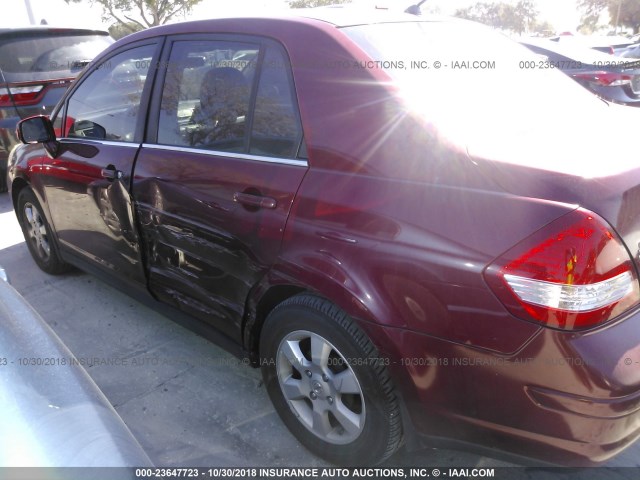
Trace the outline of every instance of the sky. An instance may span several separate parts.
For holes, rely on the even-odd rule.
[[[69,5],[63,0],[29,0],[37,23],[42,19],[46,19],[50,25],[101,28],[107,28],[110,24],[102,21],[100,7],[91,7],[89,0]],[[203,0],[195,9],[190,18],[204,18],[214,16],[230,15],[236,12],[242,13],[272,11],[286,5],[285,0]],[[579,14],[576,7],[576,0],[537,0],[538,8],[543,18],[551,22],[555,27],[557,31],[575,30],[579,22]],[[22,26],[30,24],[25,5],[28,0],[0,0],[0,26]],[[439,8],[443,14],[451,14],[457,9],[477,2],[470,0],[429,0],[429,4]],[[417,0],[361,0],[369,3],[386,4],[400,4],[408,6]]]

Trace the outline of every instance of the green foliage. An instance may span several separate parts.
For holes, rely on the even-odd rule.
[[[143,29],[138,23],[129,22],[125,25],[119,23],[115,23],[109,27],[108,31],[112,38],[118,40],[132,33],[139,31]]]
[[[615,26],[617,21],[619,26],[632,28],[636,34],[640,31],[640,0],[579,0],[578,7],[582,13],[581,22],[581,29],[588,31],[594,31],[603,12],[607,11],[610,18],[610,25]]]
[[[640,0],[625,0],[620,5],[619,25],[622,26],[632,28],[635,34],[640,31]],[[610,2],[608,7],[611,18],[614,25],[616,20],[618,7],[617,2]]]
[[[532,33],[543,36],[553,36],[555,33],[555,29],[553,25],[548,21],[544,20],[545,21],[535,21],[530,29],[530,33]]]
[[[351,3],[351,0],[289,0],[288,3],[291,8],[311,8],[331,5],[347,3]]]
[[[535,2],[531,0],[520,0],[515,4],[503,2],[480,2],[466,8],[457,10],[454,15],[458,17],[476,21],[493,27],[511,31],[520,34],[532,29],[535,25],[537,20],[538,12],[535,6]]]
[[[115,20],[117,25],[122,31],[131,33],[143,29],[164,24],[180,14],[189,13],[195,5],[203,0],[65,0],[66,3],[79,3],[88,1],[93,5],[98,5],[102,8],[104,21]]]

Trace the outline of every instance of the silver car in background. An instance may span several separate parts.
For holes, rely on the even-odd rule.
[[[39,315],[6,280],[6,272],[0,266],[0,320],[0,467],[147,467],[153,464],[104,395],[64,344]]]

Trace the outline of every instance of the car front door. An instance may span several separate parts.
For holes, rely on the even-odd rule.
[[[53,119],[60,146],[57,156],[45,159],[41,177],[52,221],[62,248],[82,261],[88,261],[118,276],[123,282],[138,286],[146,284],[138,235],[135,227],[130,189],[132,170],[141,142],[147,105],[146,92],[151,89],[153,59],[158,55],[159,45],[153,41],[128,47],[103,60],[86,75],[68,97]]]
[[[307,170],[307,161],[298,157],[302,133],[288,60],[281,46],[265,40],[237,37],[190,36],[173,39],[160,65],[166,65],[165,79],[153,98],[155,117],[149,127],[152,137],[142,147],[137,163],[133,187],[137,210],[143,230],[149,269],[150,288],[157,297],[209,322],[231,338],[239,341],[240,324],[248,293],[276,259],[294,196]]]

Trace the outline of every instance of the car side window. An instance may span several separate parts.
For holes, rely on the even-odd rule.
[[[139,108],[147,75],[156,46],[152,45],[144,45],[118,54],[104,61],[88,76],[71,96],[68,102],[64,129],[65,137],[85,138],[126,142],[134,142]]]
[[[279,48],[268,46],[262,64],[256,101],[250,143],[250,153],[256,155],[289,158],[295,157],[301,142],[302,133],[294,91],[292,87],[289,63],[287,58]]]
[[[177,41],[172,45],[162,96],[158,127],[158,144],[232,152],[244,152],[251,94],[259,51],[259,45],[238,42],[216,41]]]

